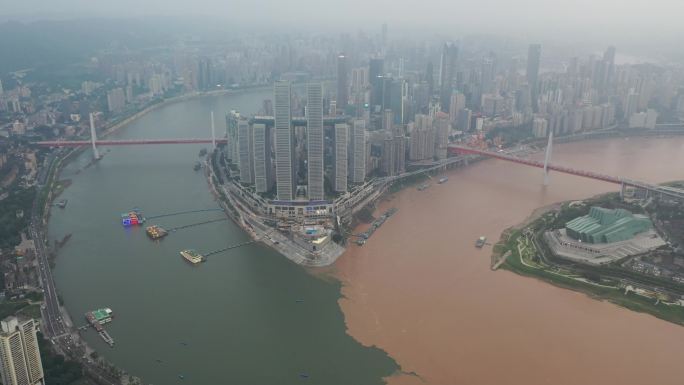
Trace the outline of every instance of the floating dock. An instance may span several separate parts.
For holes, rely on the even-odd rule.
[[[387,219],[388,219],[399,210],[396,208],[392,208],[388,210],[381,216],[372,223],[370,228],[366,231],[358,235],[359,239],[356,240],[357,245],[361,246],[365,244],[366,242],[379,227],[384,224]]]
[[[104,328],[103,325],[107,323],[112,321],[113,317],[113,311],[109,308],[96,309],[98,310],[90,311],[85,313],[85,317],[88,322],[98,333],[105,342],[109,345],[113,347],[114,343],[114,339],[110,336]]]

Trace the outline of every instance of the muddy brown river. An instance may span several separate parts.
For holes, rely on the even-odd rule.
[[[551,174],[551,186],[543,187],[541,170],[497,160],[487,160],[465,168],[449,171],[449,182],[420,192],[413,188],[406,189],[380,205],[380,211],[396,206],[400,211],[384,224],[363,247],[351,246],[336,264],[334,273],[343,283],[343,296],[340,303],[350,335],[364,345],[380,347],[396,360],[406,374],[387,378],[389,384],[600,384],[641,385],[646,384],[684,384],[684,328],[645,314],[641,314],[530,278],[519,276],[507,271],[490,271],[491,246],[476,250],[473,242],[482,235],[495,242],[504,229],[521,222],[537,208],[556,202],[589,197],[599,193],[618,190],[616,185],[563,174]],[[554,148],[553,163],[651,182],[684,180],[684,137],[599,140],[558,145]]]

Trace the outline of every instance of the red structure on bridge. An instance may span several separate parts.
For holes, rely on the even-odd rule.
[[[214,141],[210,138],[205,139],[201,138],[192,138],[190,139],[150,139],[128,140],[97,140],[93,143],[98,146],[138,145],[171,144],[212,144]],[[41,141],[33,143],[39,146],[52,147],[76,147],[92,145],[93,142],[89,140],[78,140],[76,141]],[[227,143],[227,139],[217,139],[214,140],[216,144]]]
[[[544,170],[544,162],[521,158],[499,152],[494,152],[486,150],[482,150],[461,146],[451,145],[449,148],[450,153],[454,155],[480,155],[508,161],[516,163],[539,168]],[[550,164],[547,165],[548,170],[551,170],[572,175],[580,176],[616,184],[623,184],[631,185],[627,181],[620,178],[603,174]],[[641,184],[634,187],[642,187]]]

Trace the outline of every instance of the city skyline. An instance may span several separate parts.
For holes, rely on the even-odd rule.
[[[12,4],[6,17],[0,16],[0,199],[0,310],[17,317],[2,320],[0,360],[3,383],[21,385],[214,384],[228,378],[234,383],[411,384],[589,384],[601,377],[608,385],[679,384],[678,362],[684,353],[684,149],[684,53],[679,49],[677,11],[662,17],[656,7],[674,3],[662,0],[647,5],[611,0],[554,4],[539,0],[466,2],[441,0],[322,3],[308,0],[223,3],[217,0],[99,3],[65,0],[39,8],[36,0]],[[531,366],[543,356],[556,364]],[[4,22],[23,11],[31,17]],[[57,19],[57,11],[71,11],[69,18]]]

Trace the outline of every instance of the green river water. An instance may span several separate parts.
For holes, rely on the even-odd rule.
[[[89,310],[110,306],[115,313],[115,321],[105,326],[117,344],[111,349],[91,329],[83,334],[86,341],[112,363],[151,384],[162,385],[181,383],[197,385],[232,384],[379,384],[399,368],[381,349],[363,347],[346,333],[343,315],[337,303],[340,295],[340,284],[320,279],[264,246],[256,244],[212,256],[204,264],[192,266],[181,258],[178,251],[188,248],[206,252],[247,240],[247,236],[229,220],[178,230],[157,243],[148,239],[142,227],[123,229],[119,214],[137,206],[147,216],[197,209],[218,208],[203,174],[192,169],[202,145],[112,146],[99,163],[84,169],[92,156],[90,150],[84,152],[63,170],[61,178],[73,181],[60,198],[69,199],[66,209],[53,208],[49,226],[50,239],[55,240],[72,233],[71,238],[59,252],[54,271],[57,287],[74,322],[79,326],[85,323],[83,314]],[[217,134],[225,131],[224,113],[236,108],[247,114],[256,112],[263,99],[271,98],[269,90],[194,99],[165,106],[153,111],[120,130],[111,139],[210,137],[210,110],[216,112]],[[147,223],[171,227],[223,217],[219,211],[163,217]]]

